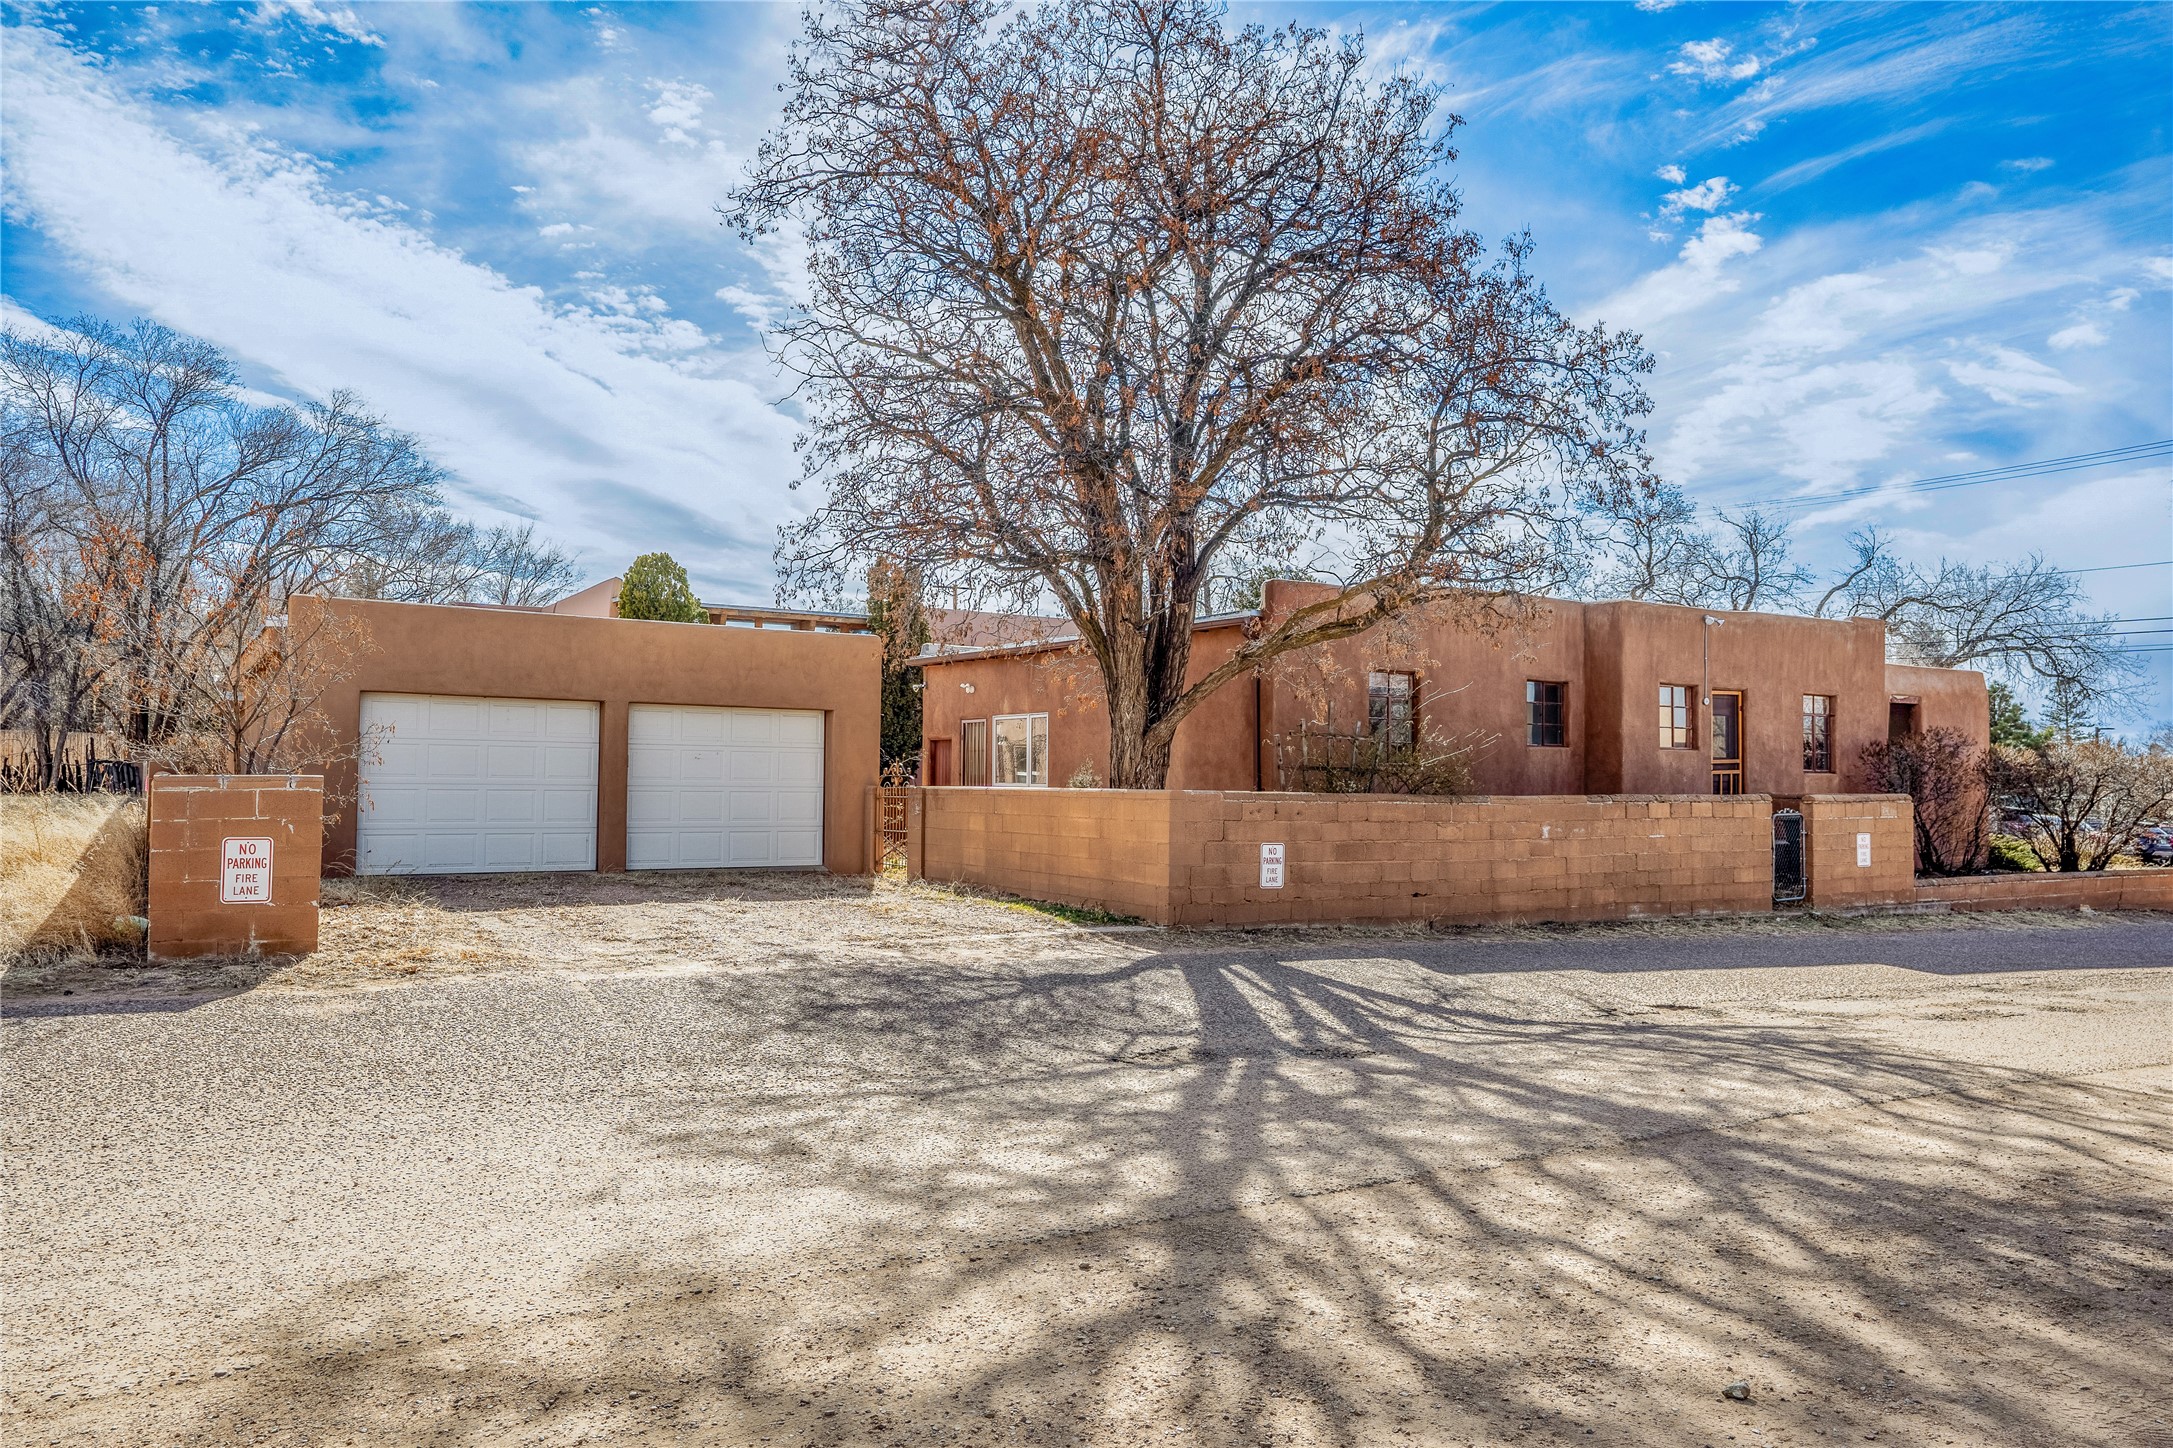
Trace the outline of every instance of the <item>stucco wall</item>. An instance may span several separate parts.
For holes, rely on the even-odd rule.
[[[296,635],[309,635],[320,612],[360,625],[368,645],[326,692],[320,705],[338,742],[351,747],[358,736],[361,694],[383,692],[593,701],[600,705],[596,865],[605,872],[626,868],[627,709],[633,703],[818,710],[825,714],[824,861],[830,871],[855,874],[867,868],[866,788],[878,777],[881,645],[877,636],[776,629],[753,629],[341,599],[296,598],[289,608]],[[354,858],[356,771],[351,758],[326,768],[328,873],[347,873]]]
[[[1090,656],[1068,646],[944,662],[923,669],[924,771],[927,763],[927,740],[949,740],[952,763],[951,785],[961,781],[957,759],[962,721],[1012,714],[1047,713],[1050,731],[1050,785],[1064,788],[1083,765],[1099,784],[1108,783],[1109,728],[1099,670]],[[1256,780],[1253,752],[1255,687],[1250,675],[1234,680],[1203,701],[1180,728],[1173,750],[1169,783],[1172,788],[1253,789]],[[1195,680],[1227,660],[1238,639],[1235,628],[1214,628],[1197,633],[1187,675]]]
[[[1889,698],[1907,697],[1918,701],[1917,713],[1918,729],[1949,728],[1966,735],[1981,746],[1989,741],[1989,709],[1986,682],[1983,673],[1971,670],[1928,668],[1889,663],[1884,670]]]
[[[1815,619],[1769,614],[1709,611],[1645,603],[1542,600],[1521,621],[1485,630],[1447,606],[1425,609],[1357,637],[1278,658],[1262,674],[1234,679],[1180,727],[1169,784],[1174,788],[1280,788],[1272,741],[1308,720],[1346,731],[1365,725],[1367,676],[1374,670],[1409,670],[1419,677],[1421,727],[1443,738],[1487,741],[1474,757],[1472,789],[1489,795],[1710,792],[1711,778],[1704,709],[1693,705],[1696,743],[1688,749],[1663,747],[1658,724],[1658,687],[1665,682],[1698,691],[1708,672],[1700,651],[1710,646],[1709,688],[1743,694],[1746,791],[1787,795],[1852,792],[1867,786],[1860,759],[1866,745],[1886,737],[1890,693],[1920,695],[1926,723],[1948,724],[1981,741],[1987,732],[1982,676],[1968,671],[1904,669],[1884,663],[1884,629],[1876,621]],[[1052,783],[1063,784],[1082,760],[1106,781],[1107,731],[1098,672],[1082,656],[1043,653],[943,661],[927,667],[927,737],[955,739],[960,718],[1046,710],[1051,715]],[[1533,679],[1567,683],[1568,737],[1563,747],[1533,746],[1527,741],[1525,684]],[[1830,771],[1814,774],[1803,769],[1802,720],[1806,694],[1834,699]],[[1270,620],[1330,592],[1321,585],[1279,582],[1266,586]],[[1238,635],[1224,628],[1201,632],[1195,649],[1194,674],[1226,658]]]

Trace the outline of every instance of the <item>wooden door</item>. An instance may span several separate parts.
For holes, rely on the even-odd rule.
[[[1743,725],[1743,694],[1739,691],[1715,691],[1712,699],[1713,719],[1712,742],[1712,792],[1717,795],[1736,795],[1744,792]]]

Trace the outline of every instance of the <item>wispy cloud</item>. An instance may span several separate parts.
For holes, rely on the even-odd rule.
[[[728,371],[732,360],[649,291],[601,287],[584,303],[568,307],[436,243],[412,225],[330,189],[320,166],[263,145],[204,150],[184,144],[149,108],[36,28],[10,29],[7,198],[11,218],[30,222],[114,303],[215,341],[300,396],[353,386],[475,484],[476,497],[516,496],[542,516],[583,519],[576,543],[599,573],[646,549],[694,535],[702,546],[688,561],[710,591],[749,594],[766,575],[774,521],[792,513],[790,424]],[[591,503],[607,483],[611,506]],[[690,536],[690,513],[706,523]]]

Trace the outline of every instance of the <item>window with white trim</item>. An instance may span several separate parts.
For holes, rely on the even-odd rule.
[[[1000,787],[1045,787],[1047,783],[1048,715],[1042,714],[998,716],[991,721],[993,734],[993,765],[990,783]]]

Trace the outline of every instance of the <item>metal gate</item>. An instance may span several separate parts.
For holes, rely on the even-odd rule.
[[[1789,903],[1803,900],[1806,893],[1803,817],[1796,810],[1776,810],[1772,816],[1773,830],[1772,842],[1774,903]]]
[[[908,810],[912,791],[908,788],[882,787],[876,790],[877,802],[874,841],[874,869],[877,874],[893,869],[904,870],[907,866],[908,830]]]

